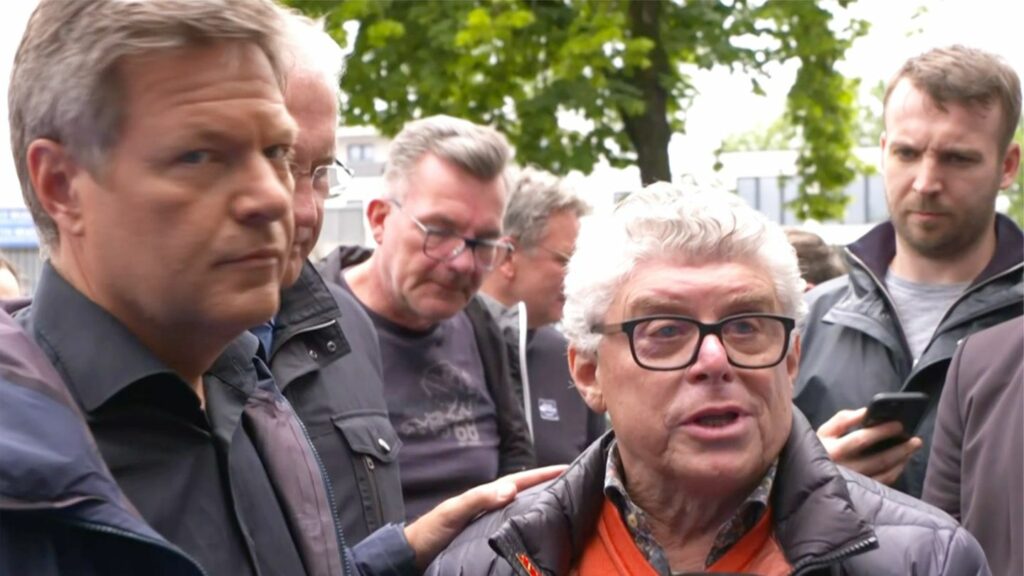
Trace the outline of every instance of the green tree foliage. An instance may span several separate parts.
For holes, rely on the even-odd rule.
[[[867,24],[859,20],[838,31],[829,8],[844,8],[851,0],[822,2],[779,0],[417,0],[285,0],[311,16],[326,16],[329,30],[342,45],[348,44],[344,23],[357,20],[359,30],[341,87],[349,97],[342,114],[345,123],[372,125],[391,136],[408,120],[442,112],[494,125],[514,143],[519,161],[562,173],[575,169],[588,174],[601,157],[615,166],[638,165],[643,182],[671,179],[667,146],[672,133],[685,131],[686,113],[697,91],[689,72],[721,66],[750,76],[754,92],[774,63],[799,60],[798,76],[788,95],[787,118],[802,136],[798,165],[803,184],[796,209],[798,216],[825,219],[842,213],[845,202],[841,189],[856,175],[850,149],[854,146],[855,84],[834,70],[853,40],[865,32]],[[558,119],[568,113],[580,119],[578,127],[563,127]]]

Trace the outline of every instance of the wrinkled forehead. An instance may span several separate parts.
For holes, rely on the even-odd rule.
[[[679,256],[639,262],[626,277],[613,299],[613,307],[617,306],[622,313],[631,317],[655,314],[677,314],[695,317],[705,316],[724,317],[732,314],[757,312],[776,313],[782,310],[772,278],[765,266],[744,261],[698,260]]]

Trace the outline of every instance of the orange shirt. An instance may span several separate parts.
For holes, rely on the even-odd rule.
[[[595,533],[589,539],[574,571],[581,576],[603,576],[608,575],[631,576],[659,576],[650,565],[642,552],[635,544],[617,509],[609,500],[605,498]],[[751,531],[746,534],[722,557],[708,568],[708,572],[738,572],[771,576],[790,574],[793,570],[771,532],[771,510],[769,509]]]

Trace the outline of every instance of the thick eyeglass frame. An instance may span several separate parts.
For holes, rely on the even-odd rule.
[[[627,335],[632,356],[636,364],[642,368],[653,371],[673,371],[687,368],[695,363],[700,352],[704,338],[708,335],[715,335],[719,340],[730,364],[736,367],[746,369],[761,369],[775,366],[784,360],[789,350],[792,332],[796,324],[794,319],[786,316],[764,313],[749,313],[730,316],[712,324],[706,324],[690,317],[675,315],[654,315],[639,317],[617,324],[594,325],[591,332],[607,335],[623,332]],[[693,353],[688,361],[678,366],[668,367],[652,367],[641,361],[636,351],[634,340],[634,333],[637,325],[654,320],[674,320],[687,322],[698,327],[698,337]],[[777,320],[784,326],[783,344],[778,358],[771,362],[757,365],[747,365],[735,361],[731,356],[722,334],[723,327],[732,322],[749,318],[763,318]]]
[[[424,235],[422,250],[425,256],[439,262],[445,262],[453,260],[459,256],[468,248],[472,251],[474,264],[484,270],[491,270],[502,262],[515,248],[511,244],[497,240],[483,239],[465,237],[449,231],[441,230],[425,225],[415,217],[404,211],[402,204],[398,200],[390,199],[388,201],[417,226]],[[427,248],[431,235],[445,239],[457,239],[462,242],[445,257],[439,257],[428,252]],[[481,246],[494,249],[495,256],[492,262],[488,263],[481,260],[477,248]]]
[[[293,177],[297,181],[301,178],[309,178],[311,187],[322,197],[326,199],[337,198],[347,187],[354,175],[354,171],[336,157],[331,163],[321,165],[311,170],[300,169],[297,164],[290,164],[289,169]],[[327,182],[326,191],[322,191],[316,186],[318,181]],[[335,179],[340,183],[333,187],[330,186],[332,171],[335,175]],[[346,176],[345,181],[340,176],[343,172]]]

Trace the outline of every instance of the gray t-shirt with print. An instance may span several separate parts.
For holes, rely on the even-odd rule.
[[[446,498],[459,494],[470,488],[496,479],[499,465],[499,439],[495,405],[487,389],[482,363],[471,323],[466,313],[462,312],[424,332],[410,330],[394,323],[366,308],[378,332],[382,357],[384,394],[392,424],[404,444],[398,458],[407,519],[412,520],[427,512]]]
[[[940,322],[950,307],[969,285],[969,282],[952,284],[932,284],[913,282],[900,278],[888,270],[885,279],[886,285],[895,306],[915,363],[922,355]]]

